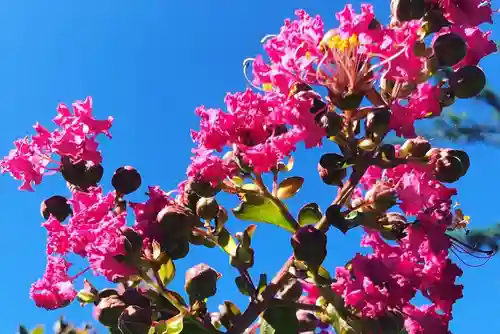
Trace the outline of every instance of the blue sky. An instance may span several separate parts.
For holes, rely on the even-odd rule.
[[[3,120],[0,124],[0,155],[7,154],[14,139],[29,134],[35,121],[49,125],[58,103],[93,96],[96,116],[114,115],[113,140],[103,139],[105,187],[109,188],[110,177],[115,168],[125,164],[133,165],[142,173],[144,185],[160,185],[165,189],[172,189],[183,179],[192,146],[189,129],[198,127],[193,108],[202,104],[212,107],[221,106],[225,92],[243,90],[246,86],[241,71],[242,60],[262,52],[258,41],[266,34],[277,32],[283,20],[300,7],[322,16],[329,27],[335,24],[334,14],[345,4],[341,1],[304,0],[272,1],[187,0],[181,1],[71,1],[53,0],[49,2],[17,0],[0,2],[0,110]],[[0,179],[2,241],[0,245],[1,333],[13,333],[20,322],[32,327],[39,323],[50,325],[62,314],[75,323],[91,320],[91,307],[83,309],[76,303],[64,309],[51,312],[36,308],[28,296],[29,287],[44,271],[45,231],[40,226],[39,203],[54,193],[67,194],[60,176],[48,177],[35,193],[17,192],[18,183],[5,176]],[[453,333],[499,333],[497,302],[500,298],[499,259],[495,258],[485,266],[477,268],[464,267],[464,298],[457,303],[452,324]],[[468,146],[472,162],[468,175],[457,183],[460,204],[476,228],[499,221],[497,190],[500,180],[500,151],[489,147]],[[273,275],[290,253],[288,235],[274,227],[259,225],[255,236],[256,260],[252,273],[256,278],[261,271]],[[180,262],[174,287],[181,288],[186,267],[204,261],[224,274],[219,293],[211,304],[212,309],[225,299],[232,299],[244,307],[246,298],[240,297],[232,281],[235,275],[223,253],[215,249],[194,248],[187,260]],[[332,190],[320,182],[314,168],[322,152],[300,152],[294,173],[307,176],[304,188],[289,204],[295,212],[301,204],[315,200],[325,208],[333,196]],[[329,253],[326,266],[333,272],[335,266],[342,265],[358,250],[359,232],[354,232],[345,237],[332,230],[329,235]],[[456,109],[474,116],[489,112],[482,104],[468,102],[457,105]],[[481,64],[489,73],[496,73],[499,56],[495,54]],[[388,1],[374,1],[380,21],[388,17]],[[228,226],[234,232],[244,230],[244,223],[231,221]],[[491,75],[488,83],[493,87],[499,87],[499,79]],[[138,193],[136,200],[145,199]]]

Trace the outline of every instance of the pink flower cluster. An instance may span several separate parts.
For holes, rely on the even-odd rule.
[[[56,154],[62,157],[69,157],[75,163],[83,160],[93,164],[100,164],[102,159],[98,149],[96,138],[99,134],[104,134],[111,138],[110,130],[112,123],[112,116],[105,120],[96,120],[92,114],[92,100],[90,96],[83,101],[74,102],[72,111],[64,104],[59,104],[57,108],[58,115],[52,121],[59,127],[51,132],[37,122],[34,126],[36,133],[31,139],[25,137],[14,142],[15,148],[10,151],[9,155],[0,161],[0,171],[4,173],[9,172],[15,180],[22,180],[21,190],[33,191],[33,185],[39,185],[44,174],[51,169],[46,166],[53,161],[52,155]]]

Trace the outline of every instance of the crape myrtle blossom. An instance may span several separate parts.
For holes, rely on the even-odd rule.
[[[104,276],[111,281],[115,281],[119,278],[126,277],[134,273],[133,269],[117,261],[114,256],[125,254],[124,241],[122,230],[126,225],[126,212],[118,214],[112,210],[115,206],[116,192],[111,192],[104,195],[100,187],[92,188],[87,192],[75,191],[69,201],[73,208],[73,214],[66,225],[60,222],[52,216],[42,225],[47,229],[48,235],[47,251],[48,255],[54,254],[65,255],[69,253],[73,253],[86,258],[95,274]]]
[[[102,159],[96,138],[99,134],[103,134],[111,138],[110,129],[114,118],[110,117],[106,120],[96,120],[92,114],[92,98],[88,97],[83,101],[77,101],[72,104],[72,110],[66,105],[62,103],[57,106],[57,116],[52,120],[58,127],[54,131],[50,131],[38,123],[34,125],[36,134],[30,138],[27,137],[14,141],[15,148],[10,151],[8,156],[0,161],[0,171],[4,173],[9,172],[14,179],[23,181],[20,190],[33,191],[33,185],[37,185],[41,182],[43,175],[55,168],[48,168],[47,164],[54,161],[52,157],[54,153],[62,157],[69,157],[74,164],[82,160],[94,164],[100,164]]]
[[[493,11],[491,5],[491,1],[489,0],[432,0],[428,3],[436,3],[443,11],[445,18],[456,25],[466,25],[477,26],[483,23],[493,23],[492,18]]]

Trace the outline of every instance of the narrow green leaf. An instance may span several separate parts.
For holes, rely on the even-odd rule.
[[[320,209],[317,203],[308,203],[303,206],[300,210],[298,216],[298,222],[300,226],[303,226],[315,224],[322,218],[322,214]]]
[[[263,292],[267,285],[267,276],[264,272],[263,274],[260,274],[259,280],[257,288],[259,294]]]
[[[285,179],[281,182],[280,183],[277,190],[277,197],[280,199],[287,199],[292,197],[300,190],[303,185],[304,181],[304,178],[297,176],[293,176],[295,177],[290,177]]]
[[[248,221],[261,222],[276,225],[290,232],[294,232],[296,228],[294,223],[286,219],[280,209],[271,199],[259,194],[245,194],[243,200],[238,207],[232,210],[235,216],[239,219]]]
[[[235,256],[236,254],[237,245],[234,239],[226,228],[222,228],[220,232],[218,233],[217,238],[217,243],[227,254],[231,256]]]
[[[94,302],[96,296],[92,293],[84,290],[82,290],[78,292],[77,297],[78,301],[83,304],[86,304]]]
[[[38,326],[32,330],[30,334],[44,334],[44,327],[42,326]]]
[[[158,274],[164,286],[166,286],[174,279],[176,271],[175,266],[173,262],[169,257],[166,263],[162,264],[159,270],[158,269]]]

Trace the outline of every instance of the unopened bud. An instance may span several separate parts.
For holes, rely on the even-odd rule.
[[[213,197],[220,191],[220,187],[215,187],[209,182],[198,180],[197,181],[193,180],[191,184],[191,189],[197,194],[201,197]]]
[[[449,33],[440,36],[436,39],[433,45],[434,53],[436,56],[438,61],[441,66],[452,66],[456,64],[462,60],[465,56],[467,51],[467,47],[465,41],[458,35],[453,33]]]
[[[398,158],[405,158],[409,156],[417,158],[423,158],[431,148],[431,144],[427,140],[422,137],[415,137],[417,138],[408,139],[400,148],[398,152]]]
[[[358,93],[350,93],[346,95],[339,95],[329,90],[329,95],[330,99],[336,107],[342,110],[352,110],[357,109],[360,105],[364,97],[364,94]]]
[[[442,149],[440,150],[433,150],[430,155],[430,163],[434,168],[434,173],[437,180],[441,182],[451,183],[456,181],[466,174],[470,165],[470,160],[466,152],[460,150]]]
[[[210,220],[216,217],[219,211],[219,206],[216,200],[212,197],[206,198],[207,197],[203,197],[198,200],[196,207],[196,212],[197,216],[201,218],[206,220]]]
[[[322,156],[318,164],[318,171],[320,176],[324,183],[331,185],[341,185],[343,180],[346,176],[346,169],[344,166],[346,162],[345,158],[343,156],[333,153],[327,153]]]
[[[320,118],[320,125],[324,130],[325,128],[326,136],[328,137],[337,136],[342,129],[343,124],[343,120],[341,116],[336,113],[332,111],[333,112],[328,112]]]
[[[378,150],[383,161],[392,161],[395,159],[396,155],[396,153],[394,145],[388,144],[384,144],[380,146]]]
[[[101,298],[99,302],[95,307],[94,311],[94,315],[95,319],[105,326],[112,327],[117,327],[118,319],[123,311],[126,307],[126,304],[121,300],[120,296],[116,295],[112,295],[107,297]]]
[[[65,180],[71,184],[77,187],[79,190],[86,191],[91,187],[95,187],[99,183],[102,178],[104,171],[102,165],[95,165],[82,161],[75,164],[71,162],[70,158],[66,157],[62,157],[62,165],[61,172]]]
[[[349,223],[342,214],[340,210],[341,210],[341,207],[337,205],[332,205],[327,208],[327,209],[325,213],[328,224],[338,229],[343,233],[345,234],[350,228],[350,224]]]
[[[177,260],[185,257],[188,255],[190,248],[189,243],[189,239],[172,239],[168,238],[161,244],[162,248],[172,260]]]
[[[149,308],[151,304],[151,303],[150,299],[146,297],[147,291],[147,290],[140,288],[129,288],[124,291],[121,295],[121,299],[128,305],[134,305],[138,306],[142,308]]]
[[[327,245],[327,239],[326,235],[314,227],[310,225],[308,226],[302,227],[291,237],[291,244],[294,250],[294,255],[297,260],[305,262],[309,266],[313,268],[318,268],[324,260],[327,254],[326,243]]]
[[[122,232],[125,237],[125,240],[124,245],[127,256],[139,256],[142,248],[143,240],[141,236],[134,230],[131,228],[127,227]]]
[[[62,196],[57,195],[49,198],[43,201],[41,205],[41,214],[44,219],[49,219],[50,215],[54,216],[59,222],[63,222],[68,216],[72,214],[72,209],[66,198]]]
[[[157,218],[158,223],[159,223],[164,234],[173,239],[186,239],[189,237],[191,230],[195,225],[199,224],[199,219],[193,214],[188,210],[178,205],[167,205],[158,213]]]
[[[424,16],[425,28],[425,29],[428,34],[435,33],[441,30],[441,28],[451,25],[449,21],[447,21],[443,14],[443,11],[439,8],[432,8],[428,10],[427,10]]]
[[[121,333],[148,334],[152,323],[152,308],[142,308],[136,305],[132,305],[125,308],[121,314],[118,320],[118,328]]]
[[[365,130],[368,135],[372,136],[377,139],[381,138],[387,133],[389,129],[389,125],[391,118],[391,113],[390,109],[386,108],[377,108],[376,110],[369,112],[366,118],[365,125]]]
[[[424,0],[391,0],[391,13],[394,21],[404,22],[406,21],[417,20],[423,17],[425,13],[425,7]]]
[[[220,274],[208,265],[202,263],[195,266],[191,268],[186,272],[185,281],[185,289],[187,293],[192,300],[203,300],[216,294],[217,289],[216,287],[217,281],[221,276]]]
[[[135,191],[140,187],[141,183],[141,177],[138,171],[134,168],[130,166],[125,166],[117,169],[112,177],[112,185],[117,192],[123,195],[129,194]]]
[[[405,230],[407,225],[407,221],[404,215],[394,212],[390,212],[377,219],[377,224],[380,228],[381,235],[385,238],[389,240],[397,240],[403,238],[405,235]]]
[[[300,333],[307,332],[313,332],[317,327],[319,323],[318,319],[312,312],[303,310],[298,310],[296,313],[297,318],[299,322],[299,331]]]
[[[483,71],[479,67],[475,66],[463,66],[455,72],[450,74],[449,79],[449,83],[452,90],[454,94],[457,98],[471,98],[476,96],[480,94],[484,88],[486,84],[486,77]]]

